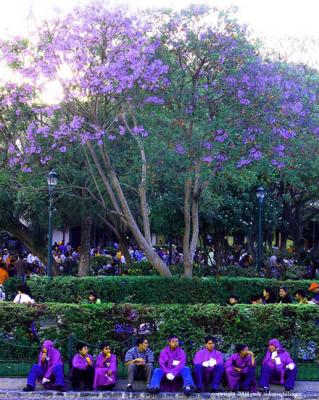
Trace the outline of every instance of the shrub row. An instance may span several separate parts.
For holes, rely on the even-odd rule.
[[[226,266],[219,268],[218,275],[225,276],[257,277],[257,278],[261,276],[255,266],[245,268],[238,266],[230,265],[232,266]],[[159,275],[149,262],[145,261],[140,262],[135,262],[130,266],[122,266],[122,271],[125,271],[130,276],[144,276]],[[281,270],[279,275],[284,279],[306,279],[309,272],[306,265],[293,265]],[[90,262],[89,275],[98,275],[101,268],[110,261],[109,256],[94,256],[96,257],[91,257]],[[211,277],[216,271],[211,267],[194,263],[193,266],[193,275],[196,277]],[[184,269],[182,264],[169,266],[173,275],[179,276],[183,275]],[[269,269],[262,272],[266,278],[274,278],[272,273]],[[111,273],[107,271],[103,271],[102,275],[110,275]]]
[[[30,346],[35,349],[42,340],[49,338],[55,340],[67,359],[68,352],[67,347],[68,339],[71,335],[88,343],[96,345],[104,340],[108,339],[118,356],[123,357],[124,353],[138,335],[148,336],[151,347],[157,355],[166,342],[168,335],[175,334],[179,336],[182,345],[190,356],[203,344],[204,337],[208,334],[213,334],[217,339],[217,347],[227,355],[234,351],[234,344],[242,342],[247,344],[258,356],[259,363],[269,339],[275,337],[281,340],[287,349],[300,360],[315,360],[317,356],[317,345],[319,341],[319,307],[300,305],[239,305],[232,307],[213,305],[149,305],[119,304],[85,305],[49,304],[31,307],[9,303],[3,303],[0,308],[0,359],[10,358],[25,359],[28,355],[36,353],[28,350],[21,351],[19,345]],[[10,347],[11,341],[12,347],[9,353],[4,354]]]
[[[298,289],[308,289],[310,282],[305,280],[295,281],[282,281],[259,278],[222,277],[218,278],[195,278],[191,279],[174,277],[167,278],[154,276],[144,277],[86,277],[82,278],[72,277],[56,277],[50,283],[46,277],[38,277],[28,280],[34,299],[39,302],[80,303],[87,299],[88,291],[94,291],[105,302],[116,302],[149,304],[172,303],[191,304],[204,303],[224,304],[230,294],[237,294],[241,303],[249,303],[251,296],[260,294],[265,286],[269,286],[277,293],[281,285],[285,285],[292,292]],[[16,292],[17,280],[9,279],[5,285],[7,297],[11,301]]]

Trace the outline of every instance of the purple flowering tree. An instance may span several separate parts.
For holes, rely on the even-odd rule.
[[[64,153],[77,146],[84,152],[88,170],[95,185],[95,191],[101,205],[127,226],[153,266],[163,275],[170,275],[169,269],[152,248],[146,191],[147,183],[147,162],[143,140],[149,134],[136,118],[136,110],[142,108],[145,104],[162,103],[156,94],[160,85],[164,85],[164,76],[167,71],[165,64],[157,58],[156,53],[160,42],[149,33],[152,25],[119,9],[111,10],[99,4],[92,5],[88,7],[75,10],[67,16],[42,24],[38,31],[38,40],[28,41],[17,39],[12,42],[3,42],[1,46],[2,58],[21,75],[21,80],[27,81],[32,87],[32,113],[29,124],[19,138],[19,144],[16,140],[11,143],[11,164],[19,164],[24,171],[29,172],[35,159],[44,165],[52,159],[53,151]],[[143,230],[137,223],[138,217],[134,216],[121,181],[121,174],[114,168],[111,151],[124,136],[135,143],[134,150],[140,159],[140,181],[136,190]],[[53,82],[60,85],[62,97],[59,105],[53,106],[44,103],[41,97],[47,86]]]
[[[195,6],[178,13],[158,14],[158,30],[162,35],[162,58],[169,67],[168,77],[169,85],[165,90],[165,108],[171,122],[169,140],[175,144],[175,150],[179,158],[179,173],[178,178],[184,189],[184,230],[183,247],[185,276],[192,276],[192,263],[199,236],[199,202],[211,181],[225,166],[237,175],[243,167],[251,167],[258,162],[273,166],[278,169],[284,168],[285,164],[283,160],[287,143],[297,135],[313,135],[317,122],[315,116],[316,93],[309,83],[309,77],[301,67],[295,67],[262,58],[258,53],[258,49],[248,41],[245,29],[237,24],[230,13],[215,10],[211,13],[206,7]]]
[[[169,269],[154,251],[151,244],[150,209],[147,196],[150,166],[149,159],[158,160],[164,143],[168,152],[174,148],[174,170],[166,172],[174,174],[183,191],[184,234],[183,243],[185,275],[192,276],[192,262],[199,235],[199,212],[200,200],[214,177],[226,166],[235,174],[258,163],[281,170],[286,166],[289,144],[308,135],[318,135],[318,121],[316,117],[317,87],[313,88],[310,75],[301,67],[263,59],[258,53],[258,49],[248,41],[245,29],[237,24],[229,13],[198,6],[179,12],[162,12],[136,17],[119,9],[109,10],[99,4],[90,6],[44,24],[39,28],[38,37],[31,41],[19,40],[1,43],[1,56],[28,84],[28,124],[10,142],[10,163],[20,165],[25,172],[29,172],[35,159],[42,165],[51,162],[54,152],[61,154],[78,149],[85,157],[87,170],[94,186],[94,196],[100,206],[128,228],[152,265],[163,275],[170,275]],[[45,103],[41,96],[52,81],[61,86],[61,102],[54,106]],[[153,116],[151,108],[162,117],[160,134],[154,136],[149,121]],[[123,171],[131,167],[135,176],[134,186],[123,177]],[[21,108],[18,104],[12,111],[20,121],[24,121]],[[146,146],[148,138],[153,141],[153,146]],[[120,150],[123,163],[116,154]],[[150,147],[155,155],[146,152]],[[6,102],[11,106],[9,94]],[[151,172],[157,171],[154,163]]]

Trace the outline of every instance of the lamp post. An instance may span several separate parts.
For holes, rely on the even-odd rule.
[[[262,228],[262,209],[265,196],[265,190],[261,187],[259,187],[256,191],[256,195],[258,203],[259,214],[258,227],[258,237],[257,258],[257,271],[260,272],[262,259],[262,245],[263,241]]]
[[[48,211],[49,209],[48,230],[48,252],[47,271],[48,279],[51,280],[52,278],[52,220],[53,202],[53,198],[52,196],[54,188],[57,186],[58,179],[58,175],[56,171],[53,169],[48,173],[47,178],[48,185],[49,199],[49,206]]]

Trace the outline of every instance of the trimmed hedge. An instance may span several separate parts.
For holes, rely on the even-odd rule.
[[[37,302],[81,303],[87,299],[89,291],[95,291],[103,302],[154,304],[166,303],[171,304],[187,304],[206,303],[224,304],[230,294],[237,294],[241,303],[249,303],[251,296],[260,294],[263,288],[269,286],[277,293],[280,286],[285,285],[292,293],[299,288],[307,291],[311,281],[302,280],[298,281],[282,281],[259,278],[222,277],[218,278],[193,278],[193,279],[173,277],[168,278],[152,276],[146,277],[111,277],[86,277],[82,278],[72,277],[56,277],[50,283],[46,277],[39,277],[33,278],[28,281],[33,296]],[[4,284],[8,300],[12,300],[16,292],[17,280],[10,279]]]
[[[33,353],[25,349],[21,352],[19,345],[29,345],[35,350],[41,341],[49,338],[55,340],[67,359],[67,345],[70,335],[89,343],[96,345],[105,340],[109,340],[117,355],[122,358],[126,349],[132,345],[136,336],[143,335],[148,337],[152,349],[158,354],[165,344],[168,336],[174,334],[179,335],[182,345],[190,357],[203,343],[204,337],[208,334],[216,335],[218,348],[227,355],[234,351],[234,344],[242,342],[247,344],[257,355],[260,363],[269,339],[274,337],[280,339],[293,356],[303,360],[317,360],[317,343],[319,343],[319,307],[312,305],[239,305],[232,307],[213,305],[163,305],[151,306],[128,304],[115,305],[109,304],[96,305],[48,304],[31,307],[9,303],[3,303],[0,308],[0,330],[1,334],[0,359],[16,357],[21,360]],[[10,347],[4,343],[12,342],[10,354],[3,355]]]

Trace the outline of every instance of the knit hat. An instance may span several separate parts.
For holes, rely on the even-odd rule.
[[[319,284],[316,282],[312,282],[308,289],[310,291],[314,291],[312,290],[317,289],[319,288]]]

